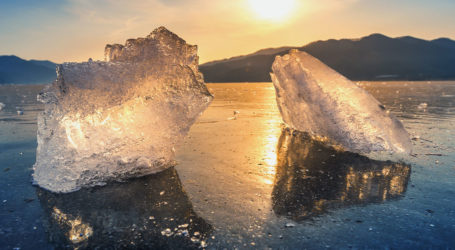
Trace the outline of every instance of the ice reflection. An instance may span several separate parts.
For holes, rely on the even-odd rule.
[[[37,187],[37,194],[44,210],[46,219],[45,225],[48,229],[49,240],[57,248],[69,248],[88,249],[95,248],[103,249],[136,248],[140,249],[157,248],[175,249],[188,248],[199,248],[205,245],[205,241],[212,230],[212,226],[206,222],[195,213],[187,195],[184,191],[177,173],[173,167],[158,174],[132,180],[126,183],[113,183],[103,187],[86,189],[67,194],[55,194]]]
[[[384,201],[402,196],[406,190],[412,167],[403,163],[378,161],[356,154],[337,150],[318,141],[311,140],[307,134],[287,129],[283,129],[281,136],[278,142],[277,168],[272,197],[273,209],[276,214],[285,216],[296,221],[300,221],[327,212],[327,210],[357,204],[365,204]]]
[[[54,207],[52,217],[61,227],[65,227],[69,226],[69,230],[67,234],[68,238],[71,242],[76,244],[88,240],[93,234],[93,228],[87,224],[82,222],[80,218],[72,218],[72,216],[66,214],[60,211],[58,208]]]

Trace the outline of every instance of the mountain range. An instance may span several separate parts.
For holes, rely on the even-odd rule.
[[[379,34],[374,34],[358,39],[349,39],[317,41],[301,47],[286,47],[263,49],[251,54],[201,64],[199,69],[203,72],[206,82],[262,82],[271,81],[269,73],[275,56],[287,54],[290,49],[298,49],[309,53],[345,76],[352,80],[440,80],[455,79],[455,41],[445,38],[438,39],[429,41],[408,36],[404,37],[392,38]]]
[[[16,56],[10,55],[12,56],[0,56],[0,84],[28,84],[49,83],[56,79],[56,64],[50,61],[29,60],[25,60],[20,58]]]
[[[208,62],[200,65],[200,71],[204,74],[205,82],[264,82],[271,81],[270,76],[271,66],[276,56],[286,54],[291,49],[297,49],[307,52],[347,77],[352,80],[444,80],[455,79],[455,41],[447,38],[441,38],[429,41],[408,36],[395,38],[391,38],[380,34],[373,34],[359,39],[349,39],[317,41],[301,47],[284,47],[263,49],[251,54]],[[55,68],[56,64],[50,61],[25,60],[15,56],[0,56],[0,84],[17,83],[23,84],[50,83],[56,78]]]

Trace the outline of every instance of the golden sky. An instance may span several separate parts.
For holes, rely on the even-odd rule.
[[[316,40],[347,38],[357,38],[374,33],[382,33],[392,37],[409,35],[426,39],[433,39],[441,37],[455,38],[455,0],[435,0],[431,1],[417,0],[243,0],[47,0],[40,1],[29,0],[0,0],[0,54],[14,54],[27,59],[48,59],[56,62],[73,61],[84,61],[91,57],[95,59],[103,59],[104,46],[108,43],[123,43],[129,38],[143,37],[159,26],[165,26],[188,42],[199,46],[199,54],[202,62],[250,53],[263,48],[286,46],[301,46]]]

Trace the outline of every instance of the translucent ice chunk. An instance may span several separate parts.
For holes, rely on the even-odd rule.
[[[38,116],[38,140],[37,157],[33,173],[34,182],[46,189],[57,192],[70,192],[86,186],[100,185],[110,180],[120,180],[154,173],[165,169],[173,164],[174,148],[184,137],[200,113],[206,109],[212,98],[203,81],[202,75],[198,70],[197,47],[189,44],[162,26],[145,38],[131,39],[124,45],[107,45],[105,50],[106,61],[91,61],[80,63],[65,63],[57,67],[57,80],[38,95],[38,99],[45,103],[45,111]]]
[[[284,122],[292,128],[309,133],[314,136],[322,136],[350,151],[367,153],[373,151],[409,152],[411,145],[408,134],[401,123],[394,117],[371,95],[361,88],[317,59],[307,53],[292,49],[289,54],[282,56],[277,56],[272,67],[273,71],[272,78],[276,91],[277,103]]]
[[[0,102],[0,112],[6,105],[5,104]]]

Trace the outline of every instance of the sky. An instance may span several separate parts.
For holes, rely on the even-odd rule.
[[[286,46],[302,46],[310,42],[329,39],[358,38],[374,33],[380,33],[393,37],[408,35],[429,40],[444,37],[455,39],[455,0],[449,0],[39,0],[0,0],[0,55],[16,55],[25,59],[50,60],[59,63],[70,61],[85,61],[89,58],[103,60],[104,48],[106,44],[119,43],[123,44],[129,38],[145,37],[157,27],[164,26],[184,39],[189,43],[198,45],[200,61],[203,62],[251,53],[263,48]]]

